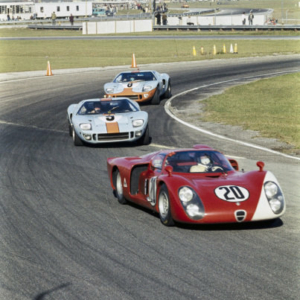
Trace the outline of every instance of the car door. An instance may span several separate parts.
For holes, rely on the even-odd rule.
[[[159,155],[154,156],[151,161],[150,163],[150,167],[144,178],[144,189],[143,193],[146,201],[147,200],[153,206],[155,206],[156,202],[157,184],[157,179],[160,174],[161,175],[164,158],[165,156],[161,154],[157,154]]]
[[[154,71],[153,72],[153,73],[155,76],[158,82],[159,92],[160,90],[160,95],[163,93],[164,89],[162,78],[160,74],[158,72]]]

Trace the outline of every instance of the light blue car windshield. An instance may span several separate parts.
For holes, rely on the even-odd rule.
[[[115,78],[113,82],[118,83],[123,82],[142,81],[155,81],[157,80],[153,73],[151,72],[133,72],[131,73],[121,73]]]
[[[121,99],[123,100],[100,101],[88,101],[83,103],[83,104],[78,111],[77,115],[85,115],[100,114],[121,113],[125,113],[139,111],[139,109],[133,104],[129,101],[125,99]]]

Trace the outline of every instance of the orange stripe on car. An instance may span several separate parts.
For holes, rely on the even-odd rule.
[[[111,123],[106,123],[107,134],[108,133],[119,133],[119,127],[117,122],[109,122]]]
[[[117,94],[108,94],[108,97],[113,97],[111,98],[118,97],[127,97],[136,96],[137,98],[138,99],[133,99],[137,102],[142,102],[149,101],[154,95],[156,91],[156,89],[154,89],[148,92],[144,92],[136,93],[138,92],[133,92],[131,88],[123,88],[125,89],[121,92]],[[148,94],[148,97],[146,98],[145,99],[144,94]]]

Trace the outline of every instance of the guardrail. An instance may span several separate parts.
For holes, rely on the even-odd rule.
[[[60,25],[42,24],[36,24],[32,25],[28,25],[27,28],[31,29],[40,30],[82,30],[82,24],[80,25]]]
[[[153,31],[233,31],[292,31],[300,31],[300,25],[283,25],[285,26],[277,25],[268,25],[256,26],[238,25],[234,26],[208,25],[157,25],[153,26]],[[62,25],[40,24],[31,24],[26,27],[30,29],[53,30],[82,30],[82,25],[78,25],[74,24],[73,26],[64,24]]]
[[[157,25],[153,26],[153,31],[299,31],[300,29],[300,25],[245,25]]]
[[[84,17],[74,18],[74,24],[80,22],[90,21],[94,22],[97,21],[118,20],[123,20],[144,19],[151,19],[152,15],[148,13],[139,13],[141,14],[136,14],[132,15],[128,14],[111,16],[103,15],[95,17],[87,16],[89,17]],[[0,21],[0,29],[2,25],[3,26],[11,26],[18,25],[18,26],[22,25],[26,26],[28,25],[32,25],[51,24],[52,20],[49,18],[45,19],[25,20],[16,20],[4,21]],[[61,24],[70,23],[69,18],[65,17],[67,18],[57,18],[56,20],[56,24]]]

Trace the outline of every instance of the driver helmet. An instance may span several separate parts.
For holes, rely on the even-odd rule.
[[[100,106],[100,104],[95,104],[94,109],[94,111],[99,113],[101,109]]]
[[[199,161],[200,159],[200,163],[204,165],[208,165],[211,164],[211,160],[210,159],[207,155],[201,155]]]

